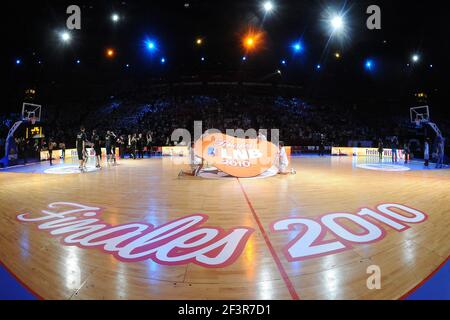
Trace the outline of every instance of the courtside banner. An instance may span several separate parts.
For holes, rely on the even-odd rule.
[[[255,139],[246,139],[238,138],[218,133],[214,133],[205,135],[195,143],[195,154],[199,157],[219,170],[224,172],[232,176],[246,178],[258,176],[272,167],[279,150],[272,142]]]
[[[162,147],[162,156],[189,156],[189,148],[186,146],[169,146],[165,147]]]
[[[346,147],[333,147],[332,150],[332,155],[337,156],[347,156],[362,157],[366,157],[379,156],[378,149],[376,148],[368,148]],[[384,149],[383,152],[383,156],[386,157],[392,157],[392,149]],[[398,159],[404,159],[404,155],[403,150],[399,149],[397,151],[397,155]]]

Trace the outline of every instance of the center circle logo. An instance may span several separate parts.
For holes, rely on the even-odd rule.
[[[44,171],[44,173],[49,174],[77,174],[81,173],[81,172],[78,166],[66,166],[62,167],[58,167],[50,168]],[[86,167],[85,172],[90,172],[97,171],[97,168],[93,167]]]
[[[360,164],[355,166],[358,168],[377,171],[400,172],[405,171],[410,171],[410,168],[405,166],[390,164],[374,163],[372,164]]]

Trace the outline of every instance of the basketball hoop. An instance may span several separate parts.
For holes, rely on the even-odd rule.
[[[410,119],[412,123],[413,123],[417,126],[419,126],[430,121],[430,117],[429,108],[428,106],[420,106],[422,107],[418,107],[410,108]]]
[[[28,103],[23,103],[22,110],[22,120],[31,122],[33,125],[41,120],[41,109],[42,109],[41,105],[34,104]]]

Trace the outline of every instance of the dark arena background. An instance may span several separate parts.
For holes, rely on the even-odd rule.
[[[258,300],[263,307],[276,300],[450,300],[450,173],[449,160],[450,108],[449,73],[450,31],[447,12],[439,1],[341,1],[289,0],[210,1],[9,1],[2,5],[2,101],[0,111],[0,300]],[[271,310],[258,308],[250,312],[269,315]],[[178,314],[196,312],[187,305]]]

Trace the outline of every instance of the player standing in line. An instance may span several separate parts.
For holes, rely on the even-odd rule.
[[[142,134],[143,133],[139,133],[136,139],[136,143],[137,155],[138,159],[143,159],[144,155],[143,157],[144,140]]]
[[[441,135],[439,138],[438,136],[437,147],[437,159],[436,168],[443,168],[444,159],[445,145],[445,141],[443,137]]]
[[[425,139],[424,148],[424,166],[427,167],[429,166],[430,153],[430,149],[429,138],[427,138]]]
[[[116,141],[119,147],[119,158],[124,160],[126,151],[126,146],[125,139],[123,135],[120,135]]]
[[[127,138],[126,139],[126,153],[128,153],[130,160],[132,157],[132,152],[133,154],[131,143],[132,138],[131,134],[128,134]]]
[[[133,159],[134,160],[136,160],[137,156],[136,157],[137,147],[137,137],[135,133],[134,133],[131,138],[130,145],[131,143],[130,150],[131,148],[130,155]]]
[[[392,161],[393,163],[397,163],[397,154],[398,144],[398,140],[396,136],[394,136],[391,141],[392,157]]]
[[[101,151],[100,140],[100,136],[98,135],[96,130],[93,130],[92,137],[91,141],[92,141],[95,154],[96,162],[96,168],[101,168],[101,164],[100,166],[101,160]]]
[[[85,166],[86,159],[85,156],[86,140],[86,135],[84,126],[81,126],[76,138],[76,145],[78,157],[80,164],[79,168],[83,173]]]
[[[49,141],[48,146],[49,158],[50,162],[50,166],[54,165],[53,164],[53,151],[56,146],[56,143],[54,142],[52,138],[50,138]]]
[[[410,154],[411,154],[410,150],[410,146],[408,142],[405,142],[404,145],[404,151],[403,151],[405,159],[404,163],[407,164],[410,159]]]
[[[279,142],[279,150],[278,157],[279,167],[279,174],[284,175],[292,174],[296,174],[296,171],[292,168],[289,172],[288,168],[289,162],[284,144],[283,142]]]
[[[152,144],[153,138],[152,140],[152,135],[151,131],[148,131],[147,135],[146,136],[146,144],[148,156],[150,159],[151,155]]]
[[[324,134],[321,134],[320,137],[319,152],[319,156],[322,157],[325,155],[325,138]]]
[[[116,133],[112,132],[111,133],[113,137],[111,140],[111,148],[113,164],[114,166],[117,165],[116,158],[116,148],[118,141],[117,143],[118,137],[114,134]]]
[[[379,138],[378,143],[378,147],[379,159],[381,163],[383,159],[383,153],[384,149],[383,142],[381,138]]]
[[[66,146],[64,142],[60,142],[59,147],[61,150],[61,157],[59,157],[63,160],[65,160],[65,154]]]
[[[105,138],[105,145],[107,157],[107,164],[110,164],[110,161],[113,159],[112,154],[112,143],[116,138],[114,134],[109,130],[108,129]]]

